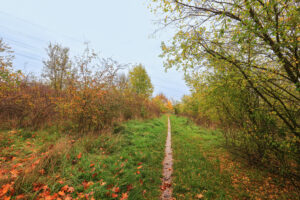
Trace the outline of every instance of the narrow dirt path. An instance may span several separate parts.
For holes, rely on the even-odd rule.
[[[168,130],[166,144],[165,153],[165,157],[163,163],[163,177],[161,189],[162,191],[161,200],[171,200],[172,198],[172,180],[171,178],[173,170],[173,160],[172,156],[171,139],[171,126],[169,116],[168,118]]]

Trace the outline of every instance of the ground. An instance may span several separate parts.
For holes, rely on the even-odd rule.
[[[160,118],[142,121],[138,120],[133,120],[117,126],[112,131],[100,134],[82,135],[71,134],[52,127],[42,131],[16,130],[2,130],[0,134],[0,199],[51,199],[143,199],[159,199],[161,194],[162,175],[167,129],[167,115]],[[205,129],[197,126],[187,119],[182,117],[171,116],[171,126],[174,167],[172,183],[173,198],[178,199],[299,199],[299,192],[286,181],[261,169],[248,166],[241,160],[236,159],[225,147],[221,131]]]

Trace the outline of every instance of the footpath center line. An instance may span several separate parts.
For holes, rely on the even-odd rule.
[[[168,131],[167,135],[165,153],[165,157],[163,163],[163,174],[162,187],[161,185],[162,192],[161,199],[164,200],[171,200],[172,198],[172,180],[173,164],[172,152],[171,143],[171,128],[170,119],[168,116]]]

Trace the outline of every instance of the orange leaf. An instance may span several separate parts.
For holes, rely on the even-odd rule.
[[[94,164],[90,164],[90,167],[94,167],[96,165]]]
[[[40,172],[39,173],[43,175],[45,174],[45,170],[43,169],[42,169],[38,171]]]
[[[136,171],[137,174],[140,174],[140,171]]]
[[[23,194],[21,194],[17,196],[16,197],[17,200],[21,199],[25,199],[25,195]]]
[[[114,193],[110,196],[112,196],[112,198],[117,198],[118,196],[118,195]]]
[[[70,186],[66,185],[62,187],[61,190],[62,191],[67,191],[69,187]]]
[[[14,169],[13,168],[10,172],[12,175],[12,177],[16,178],[18,175],[18,171]]]
[[[72,200],[72,197],[68,195],[68,196],[65,197],[64,200]]]
[[[119,193],[120,192],[120,188],[119,187],[115,187],[111,190],[115,192],[115,193]]]
[[[6,194],[11,187],[11,184],[5,184],[7,185],[3,185],[2,188],[2,192],[0,194],[4,195],[5,194]]]
[[[68,190],[69,193],[73,193],[74,192],[74,188],[73,187],[69,187]]]
[[[126,193],[122,193],[122,196],[120,200],[127,200],[128,198],[128,194]]]
[[[82,157],[82,153],[79,153],[77,156],[78,160],[79,159]]]
[[[137,167],[137,169],[140,169],[144,166],[140,165],[142,166]]]
[[[59,191],[58,194],[61,196],[65,196],[65,193],[63,191]]]

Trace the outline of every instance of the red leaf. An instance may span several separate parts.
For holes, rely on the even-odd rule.
[[[113,192],[118,193],[120,192],[120,188],[118,187],[114,187],[112,190]]]
[[[112,196],[112,198],[117,198],[118,196],[118,195],[114,193],[110,196]]]
[[[25,195],[23,194],[21,194],[17,196],[16,197],[17,200],[21,199],[25,199]]]
[[[73,193],[74,192],[74,188],[73,187],[69,187],[68,190],[69,193]]]
[[[133,189],[133,185],[132,184],[128,184],[130,185],[127,185],[127,191],[129,191]]]
[[[127,200],[128,198],[128,193],[122,193],[122,196],[120,200]]]
[[[62,191],[67,191],[69,187],[70,186],[66,185],[62,187],[61,190]]]

